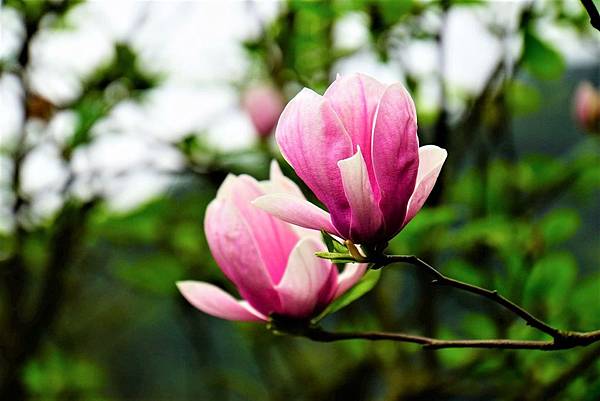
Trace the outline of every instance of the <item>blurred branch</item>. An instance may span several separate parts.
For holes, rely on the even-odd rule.
[[[27,139],[26,125],[30,115],[29,101],[31,94],[26,77],[27,68],[30,61],[30,46],[33,38],[39,29],[42,14],[32,16],[25,14],[25,32],[22,46],[17,56],[18,75],[23,92],[23,125],[12,154],[13,167],[9,187],[14,195],[14,201],[11,210],[15,227],[14,238],[14,245],[9,258],[1,263],[3,293],[6,298],[3,302],[6,309],[6,321],[2,331],[2,343],[0,347],[4,363],[3,377],[0,386],[0,395],[17,400],[24,397],[24,390],[20,380],[21,353],[22,333],[26,324],[23,315],[25,300],[25,291],[28,277],[23,248],[27,233],[20,219],[21,209],[27,202],[21,189],[22,165],[28,151],[26,147]]]
[[[27,71],[31,62],[30,58],[31,44],[42,27],[42,21],[48,14],[65,15],[78,1],[42,2],[30,8],[21,9],[24,3],[15,2],[12,6],[22,13],[25,23],[25,33],[22,46],[16,58],[19,79],[23,90],[23,124],[12,155],[13,168],[9,186],[14,195],[12,214],[15,222],[14,243],[10,256],[1,263],[3,295],[7,298],[2,304],[6,312],[0,314],[6,320],[1,331],[2,375],[0,382],[0,399],[20,400],[28,398],[22,371],[29,361],[36,356],[51,328],[58,320],[65,296],[67,281],[66,273],[74,262],[86,227],[86,218],[96,203],[96,198],[84,203],[69,200],[66,196],[74,179],[74,172],[69,170],[69,176],[60,193],[67,199],[56,219],[47,244],[48,259],[39,279],[39,288],[29,276],[33,269],[28,263],[25,245],[30,233],[21,218],[23,206],[27,205],[28,200],[21,190],[22,164],[30,150],[27,146],[27,122],[33,118],[47,119],[57,107],[31,90],[27,76]],[[68,161],[74,148],[85,140],[94,123],[107,114],[117,102],[111,102],[101,107],[102,94],[110,84],[126,76],[129,80],[130,93],[135,97],[134,89],[146,89],[153,80],[134,68],[136,60],[126,46],[116,45],[117,56],[112,64],[85,82],[82,96],[69,106],[84,114],[86,101],[99,110],[78,127],[78,134],[63,152],[63,158]],[[120,67],[134,69],[128,76]]]
[[[38,352],[42,340],[58,316],[64,295],[66,280],[65,273],[73,261],[84,231],[86,217],[97,202],[93,200],[81,205],[70,203],[65,206],[57,219],[56,228],[50,240],[49,247],[52,251],[48,260],[41,283],[41,288],[34,311],[32,316],[28,318],[22,307],[14,310],[20,315],[20,324],[16,326],[9,326],[11,334],[11,343],[5,356],[7,368],[0,387],[0,399],[20,400],[25,398],[21,376],[22,370],[29,359]],[[25,270],[26,266],[22,264],[21,269]],[[22,258],[21,254],[17,254],[18,258]]]
[[[600,14],[596,8],[594,4],[593,0],[580,0],[590,18],[590,23],[593,27],[599,31],[600,31]]]
[[[31,338],[26,339],[29,347],[34,348],[35,343],[41,339],[41,333],[46,329],[57,314],[63,294],[65,282],[64,275],[66,268],[72,262],[85,227],[84,220],[97,202],[93,199],[81,205],[67,204],[57,223],[57,228],[50,242],[50,246],[54,251],[50,256],[46,269],[35,315],[30,323],[29,332]]]
[[[26,125],[30,115],[29,99],[32,95],[25,75],[29,63],[31,41],[39,29],[41,16],[30,17],[26,15],[25,22],[25,32],[22,46],[17,56],[18,70],[18,75],[23,92],[23,124],[12,154],[12,162],[13,166],[10,178],[10,188],[14,195],[14,200],[11,210],[15,227],[14,238],[14,246],[10,256],[3,264],[3,281],[7,296],[6,305],[8,305],[7,327],[11,327],[17,330],[21,326],[22,320],[21,312],[24,296],[24,289],[27,278],[27,272],[23,258],[22,246],[26,235],[26,231],[22,224],[20,216],[23,206],[27,204],[27,200],[21,188],[22,164],[28,152],[27,145],[27,132]],[[14,343],[15,338],[8,338],[9,343]]]

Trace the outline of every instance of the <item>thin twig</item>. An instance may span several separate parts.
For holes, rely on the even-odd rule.
[[[550,326],[534,316],[530,313],[511,301],[501,295],[495,290],[490,290],[447,277],[430,265],[417,257],[412,255],[393,255],[389,256],[385,256],[388,264],[397,262],[406,263],[425,269],[426,272],[434,278],[433,284],[452,287],[487,298],[501,305],[524,320],[528,325],[537,329],[556,338],[562,335],[561,331]]]
[[[530,326],[552,337],[550,341],[536,341],[501,339],[487,339],[447,340],[401,333],[379,332],[328,332],[317,326],[276,319],[272,321],[271,328],[279,332],[307,337],[315,341],[327,342],[356,339],[375,340],[386,340],[419,344],[428,349],[457,348],[512,349],[529,349],[550,351],[568,349],[591,344],[600,341],[600,330],[587,332],[565,331],[552,327],[518,305],[499,294],[496,290],[490,290],[450,278],[446,276],[430,265],[417,257],[412,255],[380,255],[365,257],[361,256],[361,260],[379,268],[395,263],[407,263],[423,269],[433,278],[433,283],[459,289],[491,300],[523,319]]]
[[[567,342],[554,340],[542,341],[537,341],[502,339],[475,339],[447,340],[409,334],[373,331],[357,332],[332,332],[324,330],[317,326],[306,326],[300,331],[297,327],[288,331],[285,326],[280,326],[275,323],[273,328],[276,332],[305,337],[318,342],[330,342],[359,339],[363,340],[380,341],[385,340],[399,342],[418,344],[427,349],[433,350],[438,349],[461,348],[492,349],[523,349],[549,351],[563,350],[587,345],[600,340],[600,332],[578,333],[579,337]]]
[[[495,349],[521,349],[544,350],[556,350],[570,348],[570,346],[558,344],[552,341],[527,341],[503,339],[477,340],[478,339],[460,340],[446,340],[408,334],[371,331],[367,332],[330,332],[316,327],[307,330],[303,335],[314,341],[323,342],[329,342],[358,339],[377,341],[385,340],[399,342],[412,343],[421,345],[426,349],[468,348]]]
[[[452,287],[484,297],[502,306],[525,321],[530,326],[553,337],[553,344],[558,345],[563,345],[569,348],[580,345],[587,345],[600,340],[600,330],[588,332],[564,331],[551,326],[533,315],[523,308],[499,294],[496,290],[490,290],[450,278],[446,276],[427,263],[415,256],[409,255],[386,255],[383,256],[388,264],[397,262],[406,263],[425,269],[426,272],[434,278],[433,282],[438,285],[442,285]]]

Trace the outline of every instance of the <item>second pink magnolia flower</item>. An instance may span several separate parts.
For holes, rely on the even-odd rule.
[[[276,139],[284,156],[299,176],[325,205],[330,214],[307,202],[282,194],[267,195],[258,199],[255,204],[285,221],[308,228],[321,229],[361,244],[375,244],[385,242],[397,234],[418,212],[431,192],[447,155],[444,149],[430,145],[419,148],[415,107],[410,95],[400,83],[385,85],[365,75],[354,74],[336,79],[322,97],[306,87],[285,107],[276,129]]]
[[[252,321],[267,321],[270,314],[299,319],[310,318],[321,312],[336,298],[353,286],[362,276],[366,269],[364,264],[349,264],[341,274],[330,262],[315,256],[315,252],[323,251],[324,247],[318,239],[320,233],[292,226],[273,217],[251,204],[252,200],[267,193],[283,192],[293,198],[304,199],[298,187],[290,180],[283,176],[277,164],[273,161],[270,181],[258,182],[251,177],[244,175],[237,177],[230,174],[221,186],[216,197],[207,208],[205,219],[205,231],[209,246],[216,261],[224,273],[235,285],[244,300],[239,301],[219,288],[209,283],[190,281],[179,282],[178,287],[186,299],[197,308],[209,314],[229,320]]]

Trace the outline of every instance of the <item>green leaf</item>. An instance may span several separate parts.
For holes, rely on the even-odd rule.
[[[563,161],[557,158],[540,155],[533,155],[525,158],[518,163],[514,178],[516,187],[526,193],[533,193],[539,191],[544,191],[563,180],[570,170],[569,166]]]
[[[473,220],[453,231],[448,233],[445,237],[440,239],[446,246],[456,248],[472,249],[479,244],[485,244],[491,247],[498,248],[508,248],[516,246],[528,238],[528,232],[526,226],[513,221],[502,215],[490,215],[489,217]]]
[[[76,393],[84,393],[91,390],[96,391],[105,385],[105,377],[99,366],[90,361],[79,356],[66,354],[63,350],[50,346],[37,358],[30,361],[25,367],[23,374],[23,379],[28,389],[34,395],[33,399],[61,399],[61,395],[69,391]]]
[[[464,367],[473,361],[477,355],[477,351],[473,349],[462,349],[440,349],[437,353],[441,362],[445,368],[452,369],[457,369],[461,367]],[[452,331],[447,327],[441,327],[439,334],[441,338],[456,338],[457,334]]]
[[[565,67],[565,63],[560,53],[551,46],[542,40],[530,29],[526,29],[524,35],[524,40],[523,61],[525,66],[531,74],[537,78],[547,80],[558,78],[563,72]]]
[[[493,338],[498,335],[496,326],[493,320],[489,317],[485,315],[481,314],[476,314],[472,313],[465,316],[462,320],[462,330],[467,337],[480,338]]]
[[[454,6],[475,6],[480,5],[484,3],[483,0],[451,0],[450,4],[451,3]]]
[[[589,168],[582,170],[580,174],[576,177],[576,181],[574,184],[574,191],[578,194],[581,199],[588,197],[593,194],[600,188],[600,170],[599,166],[590,166]]]
[[[330,235],[330,234],[323,230],[321,230],[321,234],[324,242],[326,245],[328,250],[331,252],[339,253],[348,254],[348,251],[346,247],[340,242]]]
[[[571,290],[575,282],[577,274],[577,267],[575,259],[570,253],[564,252],[555,252],[545,256],[535,264],[525,285],[524,294],[524,304],[526,308],[533,308],[545,310],[545,312],[553,316],[559,315],[562,311],[571,294]]]
[[[396,23],[404,16],[410,12],[413,5],[413,1],[409,0],[405,0],[403,1],[381,1],[377,3],[380,9],[381,15],[388,26],[390,26]]]
[[[439,238],[445,231],[449,227],[456,221],[459,215],[456,208],[454,204],[451,206],[440,206],[433,208],[423,208],[408,225],[395,237],[390,242],[390,249],[392,253],[419,253],[434,249],[438,249],[444,246],[441,241],[431,240],[433,238]]]
[[[590,308],[591,305],[600,305],[600,272],[595,272],[584,277],[579,281],[572,295],[569,299],[569,309],[573,316],[577,316],[581,326],[581,328],[591,330],[600,325],[600,315],[596,308]]]
[[[543,219],[540,222],[540,229],[544,240],[547,245],[550,246],[556,245],[570,238],[575,234],[581,223],[579,214],[574,209],[557,209],[559,210],[554,210],[545,215]]]
[[[174,257],[165,253],[156,253],[156,254],[132,257],[131,261],[121,260],[112,268],[112,273],[126,284],[136,288],[160,295],[170,295],[176,292],[175,282],[184,278],[185,267]]]
[[[512,80],[507,87],[507,100],[510,107],[514,114],[521,115],[532,113],[538,110],[541,104],[541,96],[539,91],[531,85],[519,80]]]
[[[335,312],[345,307],[373,289],[379,279],[381,274],[381,270],[368,270],[361,280],[353,287],[330,304],[327,309],[320,314],[315,320],[315,322],[322,320],[326,316]]]
[[[462,259],[451,259],[444,265],[444,273],[450,277],[476,285],[485,285],[485,270],[480,267],[475,266]]]

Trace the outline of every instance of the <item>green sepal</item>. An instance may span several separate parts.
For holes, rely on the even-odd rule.
[[[321,234],[324,242],[326,245],[329,252],[348,254],[348,250],[345,245],[340,242],[324,230],[321,230]]]
[[[345,307],[361,297],[374,288],[378,281],[381,275],[381,270],[373,270],[369,269],[359,282],[329,305],[326,309],[313,320],[313,324],[318,322],[327,316]]]
[[[347,253],[327,252],[316,252],[315,255],[321,258],[330,260],[335,263],[355,263],[356,261],[353,256]]]

